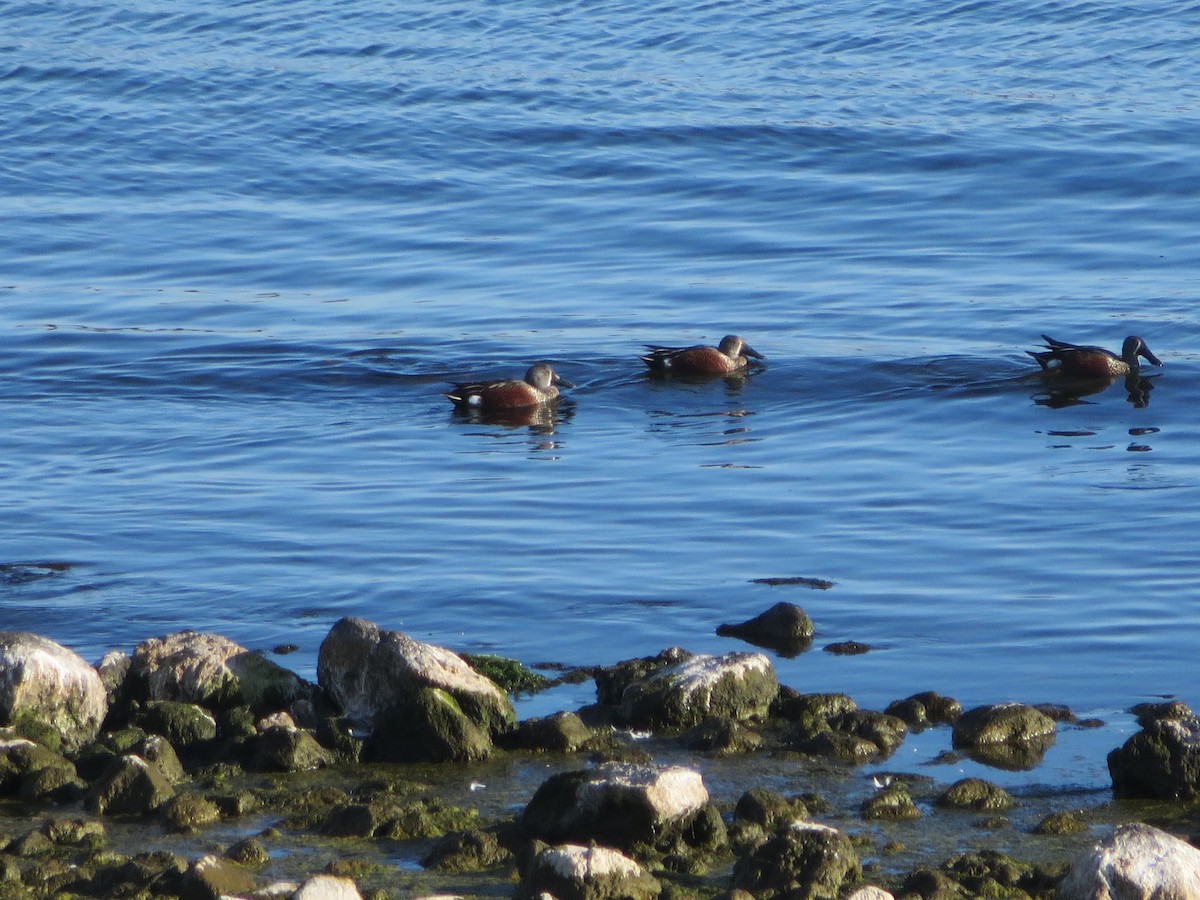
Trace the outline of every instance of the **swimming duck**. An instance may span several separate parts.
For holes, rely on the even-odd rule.
[[[765,359],[762,355],[746,344],[740,336],[728,335],[722,339],[717,347],[700,345],[680,348],[646,345],[650,353],[639,357],[652,371],[662,373],[668,372],[701,375],[722,375],[742,372],[748,368],[748,358]]]
[[[529,368],[522,380],[506,380],[457,384],[454,389],[444,395],[459,407],[491,411],[522,409],[554,401],[560,395],[559,386],[574,387],[572,383],[562,378],[547,363],[538,363]]]
[[[1080,378],[1103,378],[1134,373],[1139,369],[1139,356],[1156,366],[1162,366],[1161,362],[1150,350],[1140,337],[1130,336],[1125,339],[1120,356],[1098,346],[1084,346],[1056,340],[1046,335],[1041,335],[1048,349],[1043,351],[1025,351],[1037,361],[1045,372]]]

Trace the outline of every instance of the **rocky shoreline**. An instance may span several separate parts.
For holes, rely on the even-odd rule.
[[[907,740],[931,729],[949,729],[955,755],[1007,772],[1034,772],[1061,729],[1088,728],[1065,708],[1008,703],[963,710],[954,699],[929,692],[895,700],[883,711],[862,710],[845,694],[804,694],[778,682],[770,657],[758,651],[699,657],[678,648],[608,667],[564,672],[560,677],[595,681],[595,704],[519,722],[509,693],[552,683],[497,657],[465,657],[359,619],[337,621],[321,646],[315,684],[221,636],[187,631],[143,641],[130,654],[112,652],[94,666],[49,639],[25,632],[0,633],[0,897],[241,898],[375,898],[445,896],[596,898],[953,898],[1200,898],[1200,852],[1192,848],[1200,786],[1200,718],[1179,701],[1136,707],[1140,731],[1108,754],[1114,803],[1088,810],[1060,808],[1062,797],[1010,791],[984,778],[934,779],[880,768]],[[812,636],[811,624],[800,608],[781,603],[752,621],[722,627],[722,633],[764,646],[796,647]]]

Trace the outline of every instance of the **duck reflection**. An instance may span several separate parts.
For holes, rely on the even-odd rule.
[[[1121,377],[1114,376],[1074,379],[1059,376],[1052,381],[1044,381],[1046,390],[1033,396],[1035,403],[1052,408],[1063,408],[1090,402],[1084,398],[1102,393],[1119,381],[1123,383],[1127,396],[1127,401],[1138,409],[1148,406],[1153,385],[1152,379],[1133,371]]]
[[[541,437],[553,435],[559,425],[565,424],[573,418],[576,404],[568,400],[559,400],[558,402],[514,409],[489,409],[457,405],[452,414],[453,421],[463,424],[495,426],[509,429],[528,428],[532,434]]]

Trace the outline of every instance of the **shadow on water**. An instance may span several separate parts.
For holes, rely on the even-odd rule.
[[[1137,409],[1148,406],[1155,376],[1146,377],[1136,373],[1130,373],[1122,377],[1114,376],[1096,379],[1067,379],[1057,376],[1047,378],[1037,375],[1045,390],[1033,395],[1034,403],[1052,408],[1062,408],[1093,402],[1083,398],[1102,394],[1119,381],[1123,383],[1127,401]]]
[[[553,435],[558,427],[571,421],[575,415],[576,402],[562,397],[557,401],[524,408],[501,410],[481,410],[477,408],[458,406],[451,411],[451,420],[458,425],[493,426],[504,429],[528,428],[532,435],[542,437]]]

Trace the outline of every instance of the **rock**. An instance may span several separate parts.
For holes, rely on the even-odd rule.
[[[176,701],[150,701],[134,710],[132,724],[150,733],[163,736],[175,747],[185,748],[189,745],[216,739],[217,733],[216,718],[207,710],[198,704]]]
[[[177,784],[185,780],[186,774],[180,761],[172,745],[165,737],[155,734],[147,735],[144,739],[133,745],[132,752],[153,764],[163,773],[172,784]]]
[[[753,644],[775,650],[785,656],[794,655],[806,649],[811,645],[814,632],[813,622],[801,607],[781,601],[757,616],[737,624],[721,624],[716,631],[718,635],[738,638]]]
[[[519,900],[531,900],[548,895],[561,900],[650,900],[658,897],[661,889],[659,882],[634,861],[615,850],[604,847],[567,844],[545,848],[536,855],[528,867],[514,896]]]
[[[1032,830],[1032,833],[1039,835],[1060,835],[1079,834],[1087,831],[1088,827],[1081,813],[1074,811],[1062,811],[1046,815]]]
[[[258,867],[265,866],[270,860],[270,854],[261,841],[254,837],[248,837],[236,842],[225,850],[225,856],[240,865],[250,867]]]
[[[117,704],[121,698],[126,677],[131,665],[131,657],[123,651],[117,650],[111,650],[106,653],[96,665],[96,670],[105,688],[109,707]]]
[[[28,632],[0,631],[0,724],[18,724],[24,720],[39,723],[59,736],[63,749],[73,753],[95,738],[107,712],[108,704],[105,687],[95,669],[75,653],[52,641]]]
[[[737,802],[734,811],[735,821],[744,821],[759,825],[768,830],[772,830],[782,825],[788,825],[795,821],[803,820],[808,817],[809,811],[801,798],[787,798],[774,792],[759,787],[744,792]]]
[[[1115,797],[1119,799],[1169,799],[1192,800],[1200,796],[1200,719],[1189,711],[1177,717],[1173,716],[1176,710],[1172,709],[1168,717],[1146,720],[1142,731],[1134,735],[1121,747],[1110,752],[1107,759]]]
[[[835,898],[841,895],[843,887],[861,878],[861,864],[848,837],[835,829],[814,823],[798,822],[777,833],[748,855],[737,860],[734,866],[732,883],[734,888],[746,890],[758,897],[783,897],[807,900],[814,898]]]
[[[761,653],[732,653],[719,657],[700,655],[661,670],[648,678],[627,687],[621,699],[620,716],[635,727],[662,729],[682,729],[692,727],[712,716],[722,716],[738,721],[765,716],[778,690],[778,683],[771,661]]]
[[[626,689],[633,683],[643,681],[662,670],[691,658],[694,655],[678,647],[671,647],[654,656],[622,661],[610,667],[599,669],[594,673],[598,702],[603,705],[614,706],[620,704]]]
[[[1027,769],[1036,766],[1055,739],[1056,727],[1053,720],[1032,706],[1018,703],[1004,703],[973,708],[960,716],[953,727],[952,742],[955,748],[966,749],[972,758],[982,763],[1008,769]]]
[[[26,739],[0,741],[0,794],[18,796],[24,799],[38,799],[52,795],[63,785],[74,783],[76,779],[76,767],[62,755]]]
[[[422,687],[395,701],[391,707],[376,714],[373,731],[364,744],[362,756],[366,760],[384,762],[442,762],[447,761],[470,762],[486,759],[492,751],[492,740],[488,730],[478,725],[452,694],[439,689]]]
[[[326,874],[320,874],[307,879],[292,896],[290,900],[363,900],[353,879]]]
[[[326,835],[342,837],[369,837],[403,840],[438,837],[452,831],[468,830],[476,824],[479,814],[474,810],[459,808],[434,798],[406,801],[394,796],[379,795],[367,802],[343,803],[333,807],[325,816],[319,830]]]
[[[899,784],[894,784],[868,797],[860,806],[860,815],[867,820],[905,821],[920,818],[920,812],[905,787]]]
[[[382,630],[374,624],[358,618],[343,618],[336,623],[321,645],[318,660],[318,681],[340,707],[347,718],[367,728],[372,727],[378,716],[399,706],[412,705],[414,696],[423,691],[433,692],[444,698],[442,705],[458,709],[470,724],[489,737],[511,730],[516,720],[515,711],[507,695],[491,681],[478,673],[452,651],[419,642],[402,633]]]
[[[822,723],[822,728],[827,727],[829,719],[858,709],[856,702],[846,694],[838,693],[799,693],[790,688],[781,688],[775,701],[772,706],[772,715],[803,725],[815,721]]]
[[[253,740],[254,748],[253,768],[258,771],[295,772],[315,770],[331,764],[334,756],[319,744],[313,736],[300,729],[283,725],[275,725],[266,729]]]
[[[859,887],[847,896],[845,900],[895,900],[894,896],[889,892],[877,886],[867,886]]]
[[[708,795],[699,772],[681,767],[661,767],[608,763],[593,769],[560,773],[550,777],[537,790],[521,816],[521,824],[527,832],[550,843],[594,841],[627,850],[639,843],[653,843],[669,830],[685,827],[708,802]]]
[[[935,799],[935,805],[943,808],[998,812],[1012,809],[1014,802],[1010,794],[1002,788],[985,780],[977,778],[965,778],[954,783]]]
[[[962,714],[961,705],[954,699],[941,696],[935,692],[928,691],[915,694],[902,700],[895,701],[888,706],[885,712],[901,719],[912,728],[920,728],[940,724],[953,724]]]
[[[220,820],[220,812],[216,804],[200,795],[189,792],[176,795],[165,802],[162,807],[162,813],[169,832],[191,834],[216,823]]]
[[[748,754],[760,748],[763,742],[762,736],[746,727],[738,721],[725,717],[713,717],[705,720],[683,735],[683,743],[689,750],[714,754],[718,756],[731,756]]]
[[[477,829],[471,829],[446,835],[436,843],[421,863],[425,868],[446,872],[472,872],[488,870],[511,864],[514,860],[512,853],[502,846],[494,833]]]
[[[595,733],[585,725],[578,715],[572,712],[561,712],[542,718],[532,718],[519,723],[509,742],[513,746],[520,749],[561,753],[573,753],[585,748],[596,739]]]
[[[1149,825],[1139,823],[1119,827],[1113,834],[1074,860],[1068,875],[1059,885],[1057,896],[1060,900],[1192,900],[1200,896],[1200,851],[1184,841]]]
[[[258,653],[252,652],[223,636],[185,631],[164,637],[144,641],[135,648],[127,680],[138,687],[135,693],[155,701],[181,701],[219,710],[245,704],[262,713],[285,707],[309,692],[299,677]]]
[[[231,861],[214,855],[206,855],[193,862],[184,876],[180,896],[181,900],[219,900],[224,896],[245,893],[255,890],[255,881],[253,876]]]
[[[175,792],[169,781],[157,767],[138,756],[126,755],[115,760],[92,788],[86,800],[87,809],[94,814],[117,814],[144,815],[157,809],[173,796]]]

